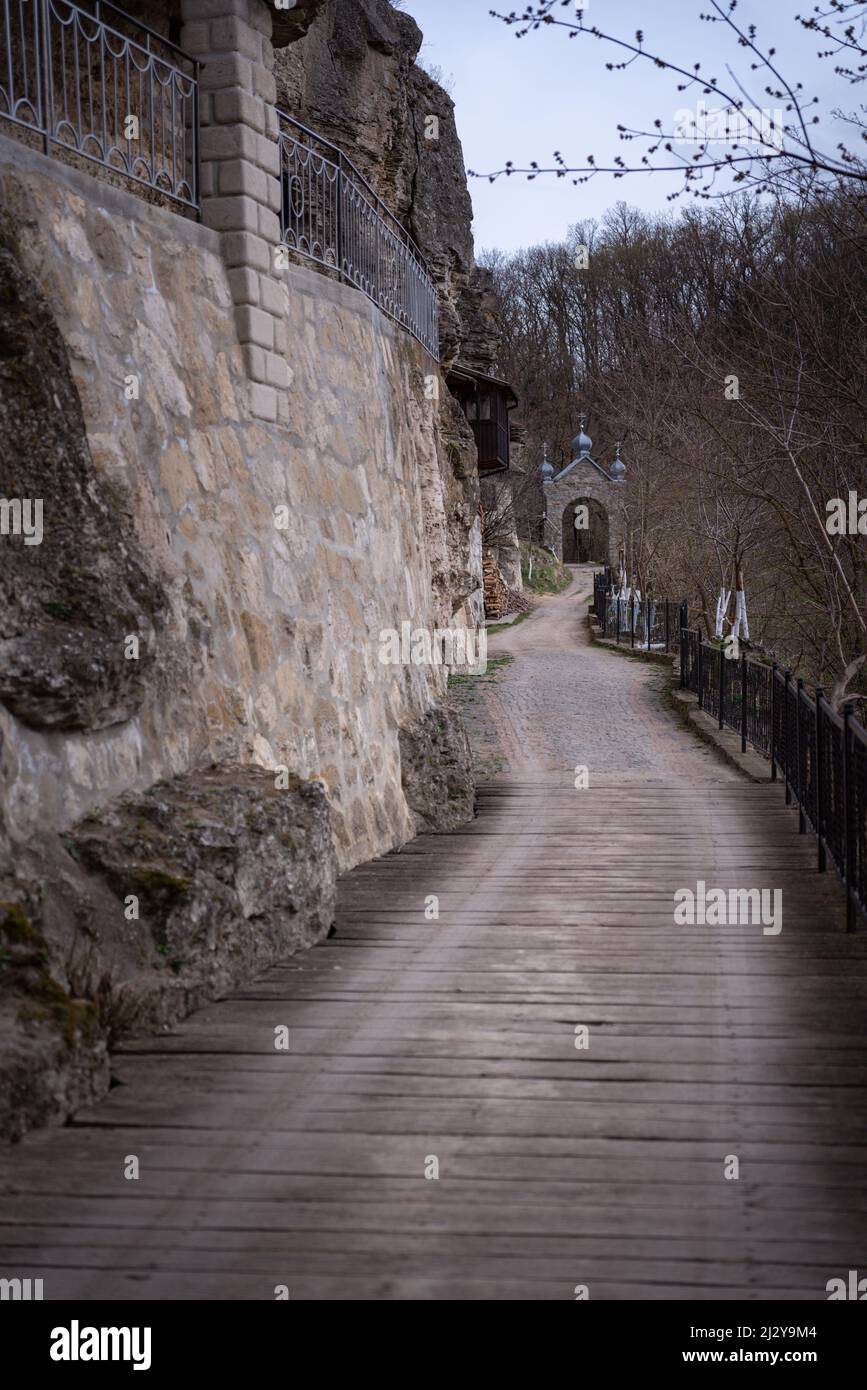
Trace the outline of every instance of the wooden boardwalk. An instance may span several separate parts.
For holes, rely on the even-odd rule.
[[[343,879],[337,937],[185,1021],[170,1036],[138,1043],[115,1059],[116,1088],[67,1128],[32,1135],[0,1159],[0,1273],[44,1278],[46,1297],[271,1299],[282,1284],[293,1298],[570,1299],[586,1284],[591,1299],[824,1299],[826,1282],[867,1264],[867,939],[844,934],[839,892],[815,872],[812,840],[800,836],[778,788],[732,779],[688,786],[668,779],[623,782],[613,771],[581,792],[564,773],[505,779],[482,788],[478,819],[456,834],[425,837]],[[779,936],[763,936],[760,926],[675,926],[673,891],[701,880],[718,887],[783,887],[785,924]],[[275,1028],[289,1028],[289,1051],[274,1051]],[[139,1158],[139,1180],[122,1175],[129,1154]],[[737,1181],[723,1175],[730,1154],[740,1161]],[[430,894],[439,898],[439,920],[424,916]],[[589,1029],[587,1050],[575,1048],[580,1026]]]

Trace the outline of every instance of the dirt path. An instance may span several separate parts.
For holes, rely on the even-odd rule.
[[[573,780],[576,765],[588,767],[592,785],[611,781],[739,780],[740,774],[723,762],[713,749],[703,744],[666,709],[660,692],[670,676],[660,669],[615,655],[591,643],[586,620],[595,567],[573,567],[574,582],[564,594],[544,598],[531,618],[492,636],[489,649],[490,658],[508,652],[515,661],[498,669],[492,682],[480,683],[467,703],[466,717],[481,764],[498,770],[500,775]]]

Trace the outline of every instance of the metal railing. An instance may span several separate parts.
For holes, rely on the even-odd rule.
[[[771,780],[783,777],[786,803],[798,805],[800,833],[810,827],[816,836],[819,871],[825,871],[829,857],[846,889],[847,927],[854,930],[857,909],[867,915],[867,732],[854,717],[854,705],[845,705],[842,716],[833,711],[820,688],[810,697],[801,678],[794,680],[790,671],[749,658],[742,650],[736,659],[728,655],[726,645],[707,642],[699,633],[684,626],[681,632],[681,686],[697,694],[699,706],[717,720],[720,729],[727,727],[740,734],[742,752],[750,745],[771,761]]]
[[[681,602],[660,598],[637,598],[634,594],[623,597],[606,588],[606,576],[595,575],[594,580],[594,612],[602,630],[602,636],[630,646],[656,652],[677,652],[680,644],[680,632],[686,617],[685,605]]]
[[[439,357],[437,292],[429,268],[418,247],[356,167],[340,149],[284,113],[279,111],[282,198],[281,231],[283,243],[297,253],[337,273],[344,281],[363,291],[381,310],[413,335],[437,361]]]
[[[594,613],[605,637],[652,649],[680,652],[680,685],[697,695],[699,706],[719,723],[740,734],[742,752],[750,745],[770,760],[770,780],[784,779],[786,804],[798,804],[800,833],[810,827],[816,835],[818,869],[824,873],[830,858],[846,890],[847,930],[854,930],[858,910],[867,916],[867,730],[854,718],[854,705],[847,703],[841,716],[830,707],[820,686],[811,698],[800,678],[793,680],[791,671],[749,657],[731,643],[710,643],[696,630],[688,628],[688,603],[617,596],[612,590],[612,572],[609,567],[594,576]]]
[[[181,205],[198,209],[198,63],[171,42],[111,4],[97,0],[2,0],[0,39],[0,117],[41,135],[46,154],[59,147],[159,192]]]

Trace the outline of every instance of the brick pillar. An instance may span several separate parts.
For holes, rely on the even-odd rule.
[[[274,271],[274,248],[280,243],[280,164],[270,9],[264,0],[182,0],[183,27],[180,46],[200,61],[200,155],[202,216],[205,224],[220,231],[234,301],[237,327],[250,379],[250,410],[255,416],[272,421],[278,419],[280,399],[288,383],[285,282]]]

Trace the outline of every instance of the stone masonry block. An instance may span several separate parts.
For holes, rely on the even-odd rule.
[[[256,161],[266,172],[270,173],[276,177],[280,171],[280,147],[276,139],[271,139],[266,135],[256,135]],[[266,107],[266,113],[274,110],[270,107]]]
[[[240,231],[227,233],[222,239],[222,249],[226,264],[230,268],[246,266],[259,271],[268,271],[271,267],[271,250],[268,243],[255,234]]]
[[[262,66],[254,63],[252,70],[253,91],[266,102],[272,105],[276,102],[277,96],[276,81],[273,73],[268,71]]]
[[[282,191],[280,181],[275,178],[266,176],[266,193],[265,202],[266,206],[279,215],[282,201]]]
[[[244,19],[250,18],[250,9],[255,5],[261,4],[263,0],[182,0],[181,10],[184,23],[194,20],[207,20],[229,16],[237,16]]]
[[[257,305],[260,301],[260,292],[259,273],[247,267],[239,266],[228,271],[228,278],[233,299],[235,305]]]
[[[219,91],[223,89],[240,89],[247,93],[253,92],[253,65],[249,59],[237,54],[232,54],[208,59],[202,64],[200,75],[200,86],[202,90]]]
[[[265,105],[260,99],[238,88],[214,92],[214,121],[220,124],[245,124],[261,134],[264,130],[265,120]]]
[[[252,382],[250,388],[250,409],[252,414],[266,421],[275,422],[277,417],[277,393],[274,387]]]
[[[276,141],[279,131],[279,119],[276,109],[272,106],[266,107],[266,124],[265,129],[267,138]]]
[[[277,353],[284,354],[288,352],[289,341],[288,324],[284,318],[275,318],[274,323],[274,348]]]
[[[243,125],[213,125],[202,131],[200,139],[200,153],[202,160],[219,160],[242,159],[260,163],[260,148],[259,143],[263,137]]]
[[[269,350],[273,350],[274,338],[274,320],[271,315],[254,306],[243,305],[236,308],[236,320],[240,341],[245,344],[251,342]]]
[[[207,21],[202,20],[185,23],[181,31],[180,45],[187,53],[196,56],[209,51],[209,27]]]
[[[281,390],[288,389],[289,379],[288,364],[283,356],[274,352],[266,351],[264,355],[267,382]]]
[[[219,191],[222,195],[241,194],[251,198],[260,203],[267,203],[269,182],[274,184],[275,180],[269,180],[264,172],[253,164],[243,160],[232,160],[219,164]]]
[[[262,35],[244,19],[236,16],[212,20],[210,27],[210,45],[212,51],[238,53],[257,63],[261,63],[263,40]]]
[[[200,166],[200,198],[207,199],[216,195],[216,166],[210,163],[202,162]]]
[[[228,231],[242,231],[257,232],[259,224],[259,205],[251,198],[242,196],[220,197],[208,199],[205,215],[206,225],[217,230]]]
[[[258,229],[260,235],[273,244],[279,242],[281,238],[280,220],[276,213],[262,204],[258,204]]]
[[[272,34],[272,20],[271,5],[264,0],[248,0],[248,10],[247,17],[249,24],[270,41]],[[293,8],[294,4],[288,7]]]
[[[261,382],[267,384],[266,359],[266,353],[264,349],[257,345],[249,343],[244,346],[244,360],[248,376],[252,381]]]
[[[277,280],[266,274],[261,274],[259,282],[259,302],[266,311],[277,316],[285,316],[288,306],[288,297],[285,283]]]

